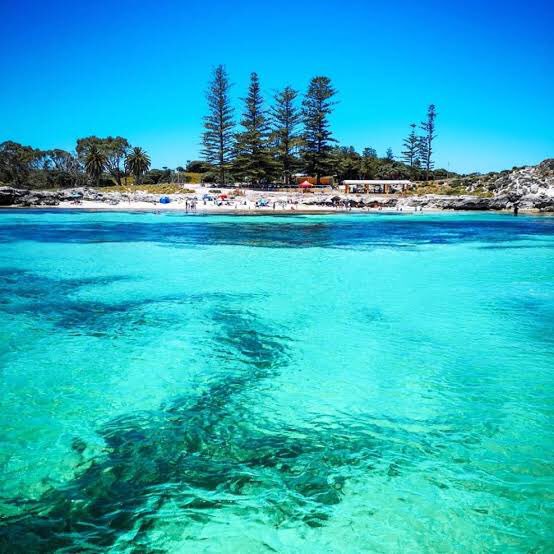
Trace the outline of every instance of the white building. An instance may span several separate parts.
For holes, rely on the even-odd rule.
[[[347,193],[383,193],[385,194],[404,191],[413,185],[410,180],[344,180],[339,187],[339,189]]]

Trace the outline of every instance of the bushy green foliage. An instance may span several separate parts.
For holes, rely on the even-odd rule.
[[[187,161],[186,170],[187,173],[204,173],[210,170],[210,164],[204,161],[200,160],[193,160],[188,162]],[[179,168],[176,169],[179,170]]]
[[[156,184],[164,182],[169,182],[171,177],[171,170],[167,169],[151,169],[146,172],[142,180],[143,184]]]
[[[122,179],[125,174],[125,160],[131,148],[127,139],[119,136],[115,137],[110,136],[103,138],[93,136],[77,139],[76,150],[77,154],[82,163],[86,164],[88,158],[93,173],[90,173],[95,181],[104,170],[110,174],[118,185],[122,185]],[[102,166],[101,172],[97,175],[98,166]]]
[[[162,183],[154,185],[149,185],[141,184],[138,186],[110,186],[103,189],[103,192],[108,192],[131,193],[141,191],[148,193],[155,194],[193,194],[195,191],[191,189],[185,188],[180,185],[172,183]]]
[[[126,170],[133,175],[136,184],[140,184],[142,175],[150,168],[151,161],[148,154],[141,147],[134,147],[126,154],[125,165]]]
[[[389,157],[379,158],[373,148],[366,148],[361,155],[351,146],[349,147],[337,147],[331,150],[331,165],[333,173],[339,181],[346,179],[393,179],[420,180],[424,178],[424,171],[420,168],[411,167],[405,163],[392,159]],[[446,171],[437,169],[436,173],[442,177],[446,177]]]
[[[44,150],[37,149],[11,141],[0,144],[0,181],[13,186],[31,188],[59,188],[84,185],[86,178],[83,172],[83,167],[75,155],[60,149]]]

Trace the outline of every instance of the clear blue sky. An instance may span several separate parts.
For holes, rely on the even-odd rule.
[[[0,140],[10,139],[42,148],[73,148],[78,136],[119,134],[150,151],[154,166],[176,166],[198,157],[202,120],[205,110],[204,92],[213,66],[225,63],[233,83],[233,94],[239,109],[251,71],[258,71],[266,97],[288,83],[304,91],[311,75],[329,75],[340,94],[332,121],[336,138],[344,145],[375,147],[381,155],[389,145],[398,154],[409,123],[422,120],[429,102],[438,105],[437,165],[460,171],[483,171],[533,163],[554,155],[554,3],[545,0],[460,2],[331,0],[298,0],[294,2],[164,0],[56,1],[0,0],[0,45],[2,50]]]

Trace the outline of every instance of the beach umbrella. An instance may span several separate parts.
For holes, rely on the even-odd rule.
[[[304,188],[308,188],[314,186],[308,181],[306,180],[300,184],[299,183],[299,187]]]

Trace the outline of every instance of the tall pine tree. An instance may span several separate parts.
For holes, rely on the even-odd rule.
[[[272,156],[269,142],[270,126],[261,93],[259,79],[257,73],[252,73],[247,97],[244,99],[245,109],[240,123],[244,130],[236,135],[236,157],[234,165],[238,175],[252,183],[266,182],[271,179],[275,171],[275,164]]]
[[[295,154],[300,144],[301,139],[298,133],[298,127],[301,121],[301,114],[295,102],[299,92],[288,86],[274,96],[274,104],[271,110],[272,135],[275,151],[275,157],[280,171],[283,177],[284,183],[289,187],[291,180],[291,176],[294,170],[298,165],[298,161]]]
[[[328,118],[335,103],[331,100],[336,93],[329,78],[324,76],[317,76],[312,79],[304,99],[302,112],[304,127],[304,143],[302,152],[307,172],[311,175],[315,175],[317,184],[320,185],[320,178],[331,170],[332,162],[331,155],[331,143],[336,142],[332,135]]]
[[[420,140],[419,149],[419,154],[422,166],[425,171],[425,180],[428,180],[430,171],[434,168],[434,162],[432,158],[433,152],[433,142],[436,137],[435,128],[436,109],[434,104],[430,104],[428,108],[426,121],[422,122],[420,126],[424,133]]]
[[[404,139],[403,144],[404,148],[405,148],[402,152],[402,160],[412,169],[418,165],[419,147],[419,138],[416,133],[416,124],[412,123],[410,126],[411,130],[409,135]]]
[[[219,184],[225,185],[226,173],[232,157],[234,129],[233,112],[229,95],[230,85],[226,71],[223,65],[219,65],[214,71],[213,79],[206,94],[209,113],[204,119],[204,131],[202,141],[202,155],[205,161],[217,168]]]

